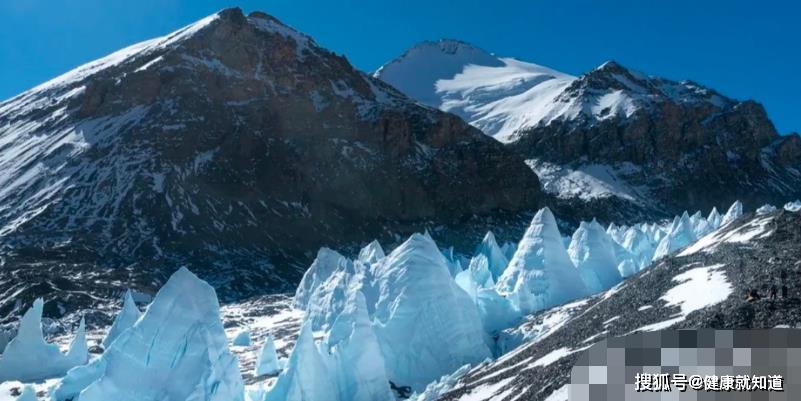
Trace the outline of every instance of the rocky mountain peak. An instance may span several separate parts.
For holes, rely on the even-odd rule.
[[[616,61],[611,60],[604,63],[580,77],[579,81],[582,80],[593,82],[600,89],[609,89],[604,85],[612,85],[614,89],[618,89],[642,93],[646,93],[648,89],[649,79],[646,75],[639,73],[625,67]]]
[[[569,88],[567,92],[586,91],[608,93],[612,91],[618,91],[630,97],[638,107],[649,107],[662,102],[671,102],[679,104],[698,104],[703,103],[717,109],[727,109],[732,107],[738,102],[728,98],[709,88],[689,80],[676,81],[647,75],[628,68],[615,61],[608,61],[581,77]]]
[[[599,71],[609,73],[628,73],[628,69],[627,69],[615,60],[608,60],[597,67],[592,71]]]
[[[222,21],[227,22],[238,23],[240,24],[246,21],[246,17],[244,11],[239,7],[229,7],[224,9],[223,9],[214,14]],[[265,18],[272,17],[267,14],[263,12],[259,11],[253,11],[250,16],[254,16],[254,14],[263,16]]]
[[[0,209],[0,256],[5,268],[23,275],[33,259],[41,269],[68,264],[79,271],[102,265],[113,275],[116,269],[136,263],[136,274],[152,281],[180,265],[187,265],[213,283],[226,298],[287,289],[310,260],[309,248],[354,246],[364,238],[386,238],[396,233],[422,229],[425,224],[452,226],[479,216],[523,212],[542,202],[538,179],[521,158],[453,115],[422,106],[386,84],[355,69],[345,58],[320,47],[312,39],[264,13],[245,14],[235,8],[221,11],[166,36],[137,44],[80,67],[0,105],[0,204],[13,206]],[[0,315],[10,311],[13,305],[0,305]]]

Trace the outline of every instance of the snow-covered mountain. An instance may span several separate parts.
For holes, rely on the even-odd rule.
[[[626,69],[613,61],[606,62],[585,76],[576,77],[545,67],[507,57],[500,57],[461,41],[444,39],[434,42],[423,42],[406,51],[403,55],[379,68],[374,75],[423,103],[458,115],[487,134],[503,142],[515,141],[519,131],[539,126],[546,126],[556,121],[585,120],[595,122],[617,117],[630,117],[638,110],[654,106],[664,101],[706,103],[721,108],[732,105],[736,102],[689,81],[677,82],[647,76]]]
[[[519,157],[451,114],[421,106],[386,84],[354,69],[344,58],[318,46],[313,39],[260,12],[244,15],[239,9],[228,9],[210,16],[166,36],[137,44],[78,68],[0,104],[0,258],[4,291],[17,292],[17,299],[0,298],[0,317],[13,312],[19,299],[25,303],[69,284],[54,280],[69,271],[98,276],[88,285],[105,287],[110,294],[123,290],[125,282],[137,282],[136,273],[147,273],[140,281],[159,286],[178,266],[187,265],[214,284],[224,298],[292,288],[320,245],[358,244],[361,240],[411,231],[416,224],[446,225],[472,216],[526,210],[542,202],[537,178]],[[82,289],[73,288],[72,295],[89,300]]]
[[[801,192],[801,140],[797,134],[780,137],[759,103],[731,99],[691,81],[674,81],[635,72],[611,60],[576,78],[551,69],[509,58],[498,57],[462,42],[443,40],[419,44],[377,70],[375,75],[425,104],[454,112],[525,157],[542,182],[545,190],[563,199],[600,203],[595,214],[603,215],[611,200],[632,209],[674,213],[692,207],[724,207],[739,198],[752,208],[765,203],[782,203],[798,197]]]

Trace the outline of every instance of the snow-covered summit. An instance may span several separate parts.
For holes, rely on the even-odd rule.
[[[411,97],[425,104],[435,107],[439,107],[441,103],[440,99],[435,90],[435,84],[438,80],[452,77],[462,72],[466,66],[471,65],[498,67],[505,65],[502,61],[494,55],[462,41],[446,39],[435,41],[427,41],[420,43],[409,49],[399,57],[380,67],[373,75],[397,87]]]
[[[576,78],[542,66],[513,59],[499,57],[464,42],[449,40],[435,42],[423,42],[408,50],[401,56],[378,69],[373,75],[389,83],[408,95],[428,105],[457,114],[489,135],[502,139],[524,125],[548,118],[551,111],[547,104]]]

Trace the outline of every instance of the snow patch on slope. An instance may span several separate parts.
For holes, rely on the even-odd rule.
[[[717,264],[709,266],[694,268],[684,272],[674,277],[673,281],[681,283],[666,292],[661,298],[667,302],[667,306],[680,306],[682,315],[686,316],[694,311],[699,310],[723,301],[731,294],[733,288],[723,271],[719,270],[723,265]]]
[[[563,199],[578,198],[585,201],[614,196],[641,204],[646,202],[648,192],[643,188],[632,187],[628,182],[620,176],[639,172],[639,168],[633,164],[627,163],[617,167],[608,165],[596,164],[588,164],[573,168],[563,165],[559,165],[536,159],[529,159],[525,162],[539,177],[544,190]]]
[[[501,400],[505,399],[508,393],[499,391],[508,385],[515,377],[511,377],[494,383],[486,384],[477,387],[467,394],[466,394],[459,398],[459,401],[478,401],[489,400],[487,401]]]
[[[725,265],[719,264],[693,268],[676,275],[672,280],[680,283],[667,291],[660,299],[666,302],[665,307],[677,306],[681,309],[678,314],[666,320],[641,327],[631,332],[644,331],[656,331],[668,328],[682,321],[691,313],[725,301],[732,294],[733,286],[728,280],[725,273],[720,269]]]
[[[715,251],[719,245],[726,243],[746,243],[755,238],[765,238],[771,235],[770,224],[774,216],[766,216],[749,222],[734,230],[721,230],[715,231],[703,237],[688,247],[678,254],[679,257],[688,256],[700,252],[711,253]]]

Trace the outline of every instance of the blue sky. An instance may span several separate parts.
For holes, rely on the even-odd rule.
[[[418,41],[450,37],[463,40],[503,56],[511,56],[573,74],[583,73],[611,58],[637,70],[674,79],[691,79],[738,99],[752,98],[764,104],[780,132],[801,131],[801,12],[801,3],[789,1],[683,1],[595,1],[591,0],[561,1],[400,0],[390,1],[313,0],[235,1],[185,0],[10,0],[0,2],[0,99],[8,98],[56,75],[129,44],[162,35],[225,7],[240,6],[246,11],[262,10],[315,37],[318,43],[338,53],[344,53],[353,64],[364,70],[373,70]]]

